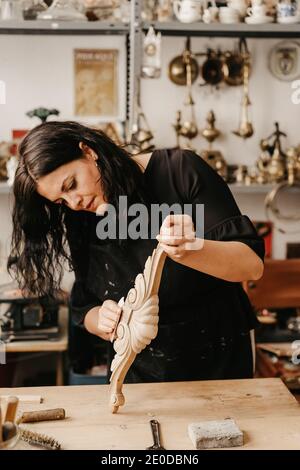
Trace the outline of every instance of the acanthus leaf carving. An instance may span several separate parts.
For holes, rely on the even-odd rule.
[[[123,383],[127,373],[136,356],[156,337],[158,331],[159,311],[159,304],[158,293],[161,277],[166,255],[159,245],[148,258],[145,264],[144,271],[136,276],[135,285],[127,294],[122,311],[121,318],[116,331],[116,338],[114,344],[114,349],[116,353],[111,365],[110,392],[110,401],[111,409],[113,413],[117,412],[119,407],[124,404],[125,400],[122,390]]]

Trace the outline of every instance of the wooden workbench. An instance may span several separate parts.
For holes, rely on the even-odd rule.
[[[237,449],[300,449],[300,406],[280,379],[254,379],[246,380],[186,382],[151,384],[136,384],[124,386],[126,402],[117,415],[110,414],[108,403],[108,385],[0,389],[0,394],[41,394],[44,398],[44,403],[39,405],[26,403],[22,403],[20,410],[47,409],[57,407],[65,407],[68,419],[64,421],[59,421],[28,424],[31,429],[50,434],[61,442],[64,449],[144,449],[153,443],[149,424],[149,420],[154,417],[160,421],[163,444],[167,450],[182,449],[194,449],[187,435],[188,423],[203,420],[223,419],[227,417],[233,417],[245,434],[245,445]],[[22,449],[28,445],[21,443]]]

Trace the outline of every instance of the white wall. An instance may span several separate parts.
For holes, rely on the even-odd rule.
[[[7,104],[0,107],[0,140],[10,139],[11,128],[30,128],[37,124],[37,120],[26,118],[25,112],[37,106],[55,107],[61,110],[60,119],[73,119],[73,49],[82,47],[93,48],[108,48],[118,46],[124,49],[124,38],[107,36],[98,37],[48,36],[0,36],[0,79],[7,82]],[[255,135],[244,143],[230,132],[238,126],[241,88],[222,87],[218,92],[207,87],[193,86],[193,92],[196,103],[196,113],[199,127],[204,128],[206,114],[210,109],[214,109],[217,119],[217,127],[222,130],[223,136],[216,143],[215,147],[221,149],[228,163],[240,163],[252,165],[259,154],[258,141],[272,132],[274,120],[279,120],[282,129],[288,133],[287,145],[300,144],[299,129],[300,105],[291,104],[291,83],[277,81],[269,72],[267,66],[267,57],[276,40],[249,40],[249,47],[253,55],[253,70],[250,83],[250,91],[252,103],[252,116],[255,127]],[[143,80],[142,91],[142,103],[155,137],[155,142],[158,147],[175,146],[175,134],[171,126],[175,119],[176,110],[182,108],[186,90],[171,83],[167,76],[167,65],[172,58],[183,50],[185,38],[163,38],[162,49],[162,78],[155,80]],[[265,219],[263,208],[263,195],[249,195],[236,195],[236,197],[242,211],[254,219]],[[7,247],[10,231],[8,197],[0,194],[0,214],[1,218],[0,249]],[[192,50],[197,52],[206,50],[206,46],[225,49],[232,49],[237,40],[218,38],[220,39],[192,38]],[[285,257],[285,244],[287,240],[299,241],[299,235],[285,237],[275,232],[274,239],[274,257],[281,258]],[[120,84],[121,90],[125,91],[125,58],[123,54]],[[203,139],[197,138],[194,142],[197,149],[201,150],[206,144]]]

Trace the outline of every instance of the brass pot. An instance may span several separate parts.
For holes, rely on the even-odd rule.
[[[201,70],[201,74],[204,81],[201,86],[209,84],[210,85],[217,85],[222,82],[224,78],[223,65],[224,65],[220,54],[210,49],[209,49],[207,53],[207,57],[202,65]]]
[[[223,66],[224,80],[228,85],[233,86],[238,86],[243,84],[244,76],[244,70],[245,60],[247,61],[248,77],[250,76],[251,71],[250,60],[250,56],[246,40],[243,38],[239,41],[238,51],[234,52],[226,51],[223,57]]]
[[[171,81],[175,84],[181,86],[187,86],[186,74],[187,76],[186,69],[186,64],[184,60],[183,55],[181,55],[174,58],[170,63],[168,69],[168,75]],[[191,75],[192,83],[194,83],[198,76],[199,72],[199,68],[197,60],[191,57]]]
[[[168,69],[168,75],[170,80],[175,84],[181,86],[187,86],[187,64],[190,63],[191,79],[191,83],[194,83],[197,78],[199,74],[199,66],[197,61],[194,56],[191,52],[190,47],[190,38],[188,38],[186,42],[186,46],[184,51],[180,56],[176,56],[169,64]]]
[[[152,132],[146,129],[138,129],[137,132],[134,133],[133,136],[136,141],[141,144],[152,139],[153,137],[153,136]]]
[[[242,56],[238,53],[233,53],[229,52],[226,52],[224,57],[223,68],[224,80],[228,85],[233,86],[239,86],[243,84],[243,70],[244,60]]]
[[[198,134],[198,129],[196,123],[192,121],[184,121],[181,127],[180,131],[180,135],[188,139],[192,139],[196,137]]]

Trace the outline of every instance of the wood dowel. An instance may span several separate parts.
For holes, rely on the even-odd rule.
[[[5,417],[4,421],[14,423],[17,410],[18,404],[19,401],[17,397],[13,396],[10,396],[7,401],[7,405]]]
[[[65,410],[62,408],[58,408],[56,409],[43,410],[35,411],[24,412],[18,421],[18,423],[22,423],[37,422],[41,421],[60,420],[65,419]]]

